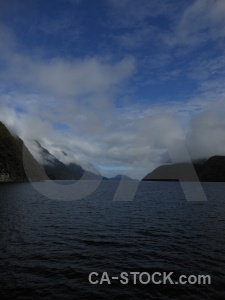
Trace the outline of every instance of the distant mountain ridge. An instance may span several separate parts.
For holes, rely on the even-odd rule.
[[[214,182],[225,182],[225,156],[213,156],[208,159],[197,162],[193,162],[193,164],[187,163],[180,163],[168,165],[164,165],[160,166],[151,172],[146,175],[142,180],[143,181],[191,181]],[[195,174],[193,174],[193,169],[194,167]]]
[[[109,178],[109,180],[116,181],[124,180],[128,181],[131,180],[135,180],[137,179],[133,179],[128,176],[121,174],[116,175],[115,177]]]

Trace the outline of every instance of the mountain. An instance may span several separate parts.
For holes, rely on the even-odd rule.
[[[35,141],[38,147],[39,156],[41,157],[41,164],[42,164],[45,171],[49,178],[53,180],[80,180],[78,179],[87,180],[101,180],[104,178],[99,174],[95,174],[89,171],[84,170],[81,166],[75,163],[70,163],[67,165],[65,164],[54,156],[37,141]],[[68,155],[65,152],[64,155]]]
[[[37,141],[35,141],[38,147],[38,151],[41,158],[42,158],[42,162],[41,163],[49,179],[56,180],[66,180],[79,179],[82,174],[81,172],[78,172],[76,178],[73,178],[73,175],[65,164],[59,160],[46,149]]]
[[[77,179],[88,180],[105,180],[105,177],[103,177],[99,174],[93,173],[89,171],[85,170],[80,166],[74,163],[70,163],[67,167],[73,175],[76,175],[78,171],[81,172],[81,176]]]
[[[192,181],[213,182],[225,182],[225,156],[214,156],[209,159],[195,162],[193,164],[187,163],[180,163],[168,165],[164,165],[160,166],[151,172],[146,175],[141,181],[178,181],[179,179],[182,181]],[[196,173],[193,173],[193,166]]]
[[[46,179],[45,174],[44,176],[44,171],[29,151],[22,140],[18,136],[13,136],[10,132],[2,122],[0,122],[0,182],[18,182],[27,181],[28,179],[24,169],[23,154],[25,159],[27,167],[29,165],[29,181],[38,181]]]
[[[37,141],[36,142],[39,153],[42,159],[43,168],[33,156],[20,138],[11,134],[4,124],[0,121],[0,182],[12,182],[35,181],[39,181],[48,179],[57,180],[76,180],[80,179],[91,180],[108,180],[107,178],[89,171],[85,171],[81,166],[75,163],[71,163],[67,165],[62,162],[53,155]],[[157,168],[153,171],[145,176],[141,181],[175,181],[179,180],[184,181],[195,181],[199,180],[205,182],[225,182],[225,156],[214,156],[206,160],[196,161],[192,164],[188,163],[182,163],[167,165],[163,165]],[[123,175],[118,175],[109,179],[110,180],[118,181],[123,180],[134,180],[127,176]],[[28,170],[29,176],[26,175],[24,167],[26,161],[26,170]],[[192,172],[194,168],[196,172]]]
[[[137,179],[133,179],[125,175],[120,174],[118,175],[114,176],[116,177],[109,178],[109,180],[117,181],[124,180],[128,181],[131,180],[135,180]]]
[[[76,180],[80,179],[91,180],[93,179],[98,180],[106,179],[99,174],[95,174],[89,171],[85,171],[82,167],[74,163],[67,165],[62,162],[53,155],[37,141],[36,142],[37,147],[41,160],[41,164],[38,163],[20,138],[11,134],[4,124],[0,122],[0,182],[13,182],[34,181],[38,181],[50,179],[55,180]],[[25,165],[30,176],[27,177],[24,167]]]
[[[225,180],[225,156],[214,156],[210,158],[209,158],[199,170],[197,170],[198,173],[201,181],[220,182],[224,182]]]

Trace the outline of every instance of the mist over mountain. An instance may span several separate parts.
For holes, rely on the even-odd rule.
[[[39,141],[35,141],[38,150],[39,160],[37,161],[33,156],[20,138],[14,135],[8,130],[4,124],[0,122],[0,182],[6,182],[37,181],[49,179],[54,180],[77,180],[81,179],[86,180],[108,180],[108,178],[104,177],[95,170],[95,174],[86,170],[81,166],[73,162],[66,164],[62,162],[41,145]],[[175,181],[179,180],[184,181],[188,181],[221,182],[225,182],[225,156],[213,156],[208,159],[204,159],[192,162],[194,163],[178,163],[167,165],[162,165],[146,175],[142,180],[145,181]],[[120,174],[109,179],[113,181],[128,180],[134,180],[127,176]],[[26,163],[26,168],[29,168],[29,179],[27,176],[24,167],[24,160]],[[63,155],[68,155],[65,151]]]
[[[39,141],[35,141],[36,148],[38,152],[38,159],[36,160],[25,145],[23,141],[18,137],[13,135],[6,127],[3,123],[0,122],[0,182],[21,182],[29,180],[32,181],[38,181],[50,179],[53,180],[77,180],[81,179],[88,180],[101,180],[108,179],[97,174],[97,170],[93,173],[84,169],[79,165],[73,162],[65,164],[48,151],[47,149],[43,147]],[[26,162],[26,170],[29,171],[29,178],[27,177],[24,166],[24,162]],[[93,169],[90,164],[88,168]],[[64,155],[68,155],[65,152]]]
[[[35,142],[38,147],[38,151],[40,162],[43,166],[48,177],[53,180],[77,180],[81,179],[83,180],[102,179],[102,176],[99,174],[93,173],[84,169],[83,167],[75,163],[70,163],[66,164],[61,161],[52,154],[45,148],[36,140]],[[64,155],[67,156],[67,152],[63,152]]]
[[[46,149],[37,141],[35,141],[37,145],[39,150],[39,154],[42,159],[42,162],[41,162],[48,177],[53,180],[63,180],[67,179],[68,180],[80,178],[82,175],[81,170],[77,172],[77,178],[73,178],[72,174],[65,164],[60,161]]]

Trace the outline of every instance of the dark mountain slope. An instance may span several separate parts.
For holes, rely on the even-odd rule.
[[[53,180],[70,180],[74,179],[72,174],[66,165],[59,160],[46,149],[45,149],[37,140],[36,143],[38,146],[39,153],[42,158],[42,161],[43,167],[48,177]]]
[[[33,181],[45,180],[45,178],[43,170],[38,163],[31,154],[21,139],[12,135],[3,123],[0,122],[0,182],[19,182],[28,180]],[[29,168],[29,179],[28,179],[24,169],[23,154],[27,163],[26,164]]]
[[[197,181],[199,180],[205,182],[225,182],[225,156],[214,156],[206,160],[198,162],[194,162],[193,165],[189,163],[182,163],[167,165],[163,165],[157,168],[150,173],[149,173],[141,180],[146,181],[175,181],[179,180],[184,181]],[[196,173],[193,173],[193,166]]]

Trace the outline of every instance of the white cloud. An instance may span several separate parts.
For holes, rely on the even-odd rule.
[[[222,117],[220,115],[218,119],[218,112],[212,111],[206,111],[194,117],[191,123],[187,136],[187,142],[189,150],[193,158],[197,159],[202,158],[207,158],[214,155],[225,155],[225,123]],[[219,112],[224,115],[225,108],[224,106],[223,112]]]
[[[71,97],[93,93],[101,94],[109,91],[109,90],[128,78],[132,75],[135,69],[134,59],[130,57],[126,57],[120,61],[115,63],[105,62],[98,58],[94,57],[81,60],[74,60],[70,61],[60,58],[54,58],[49,61],[39,60],[33,60],[27,57],[21,55],[15,54],[10,63],[10,69],[8,72],[8,76],[26,86],[30,86],[34,89],[38,88],[44,91],[60,97]]]
[[[215,40],[224,37],[225,31],[225,4],[224,0],[195,0],[192,4],[187,7],[180,16],[173,34],[167,39],[167,42],[172,45],[176,45],[183,44],[191,48],[200,45],[205,42],[209,40]]]

